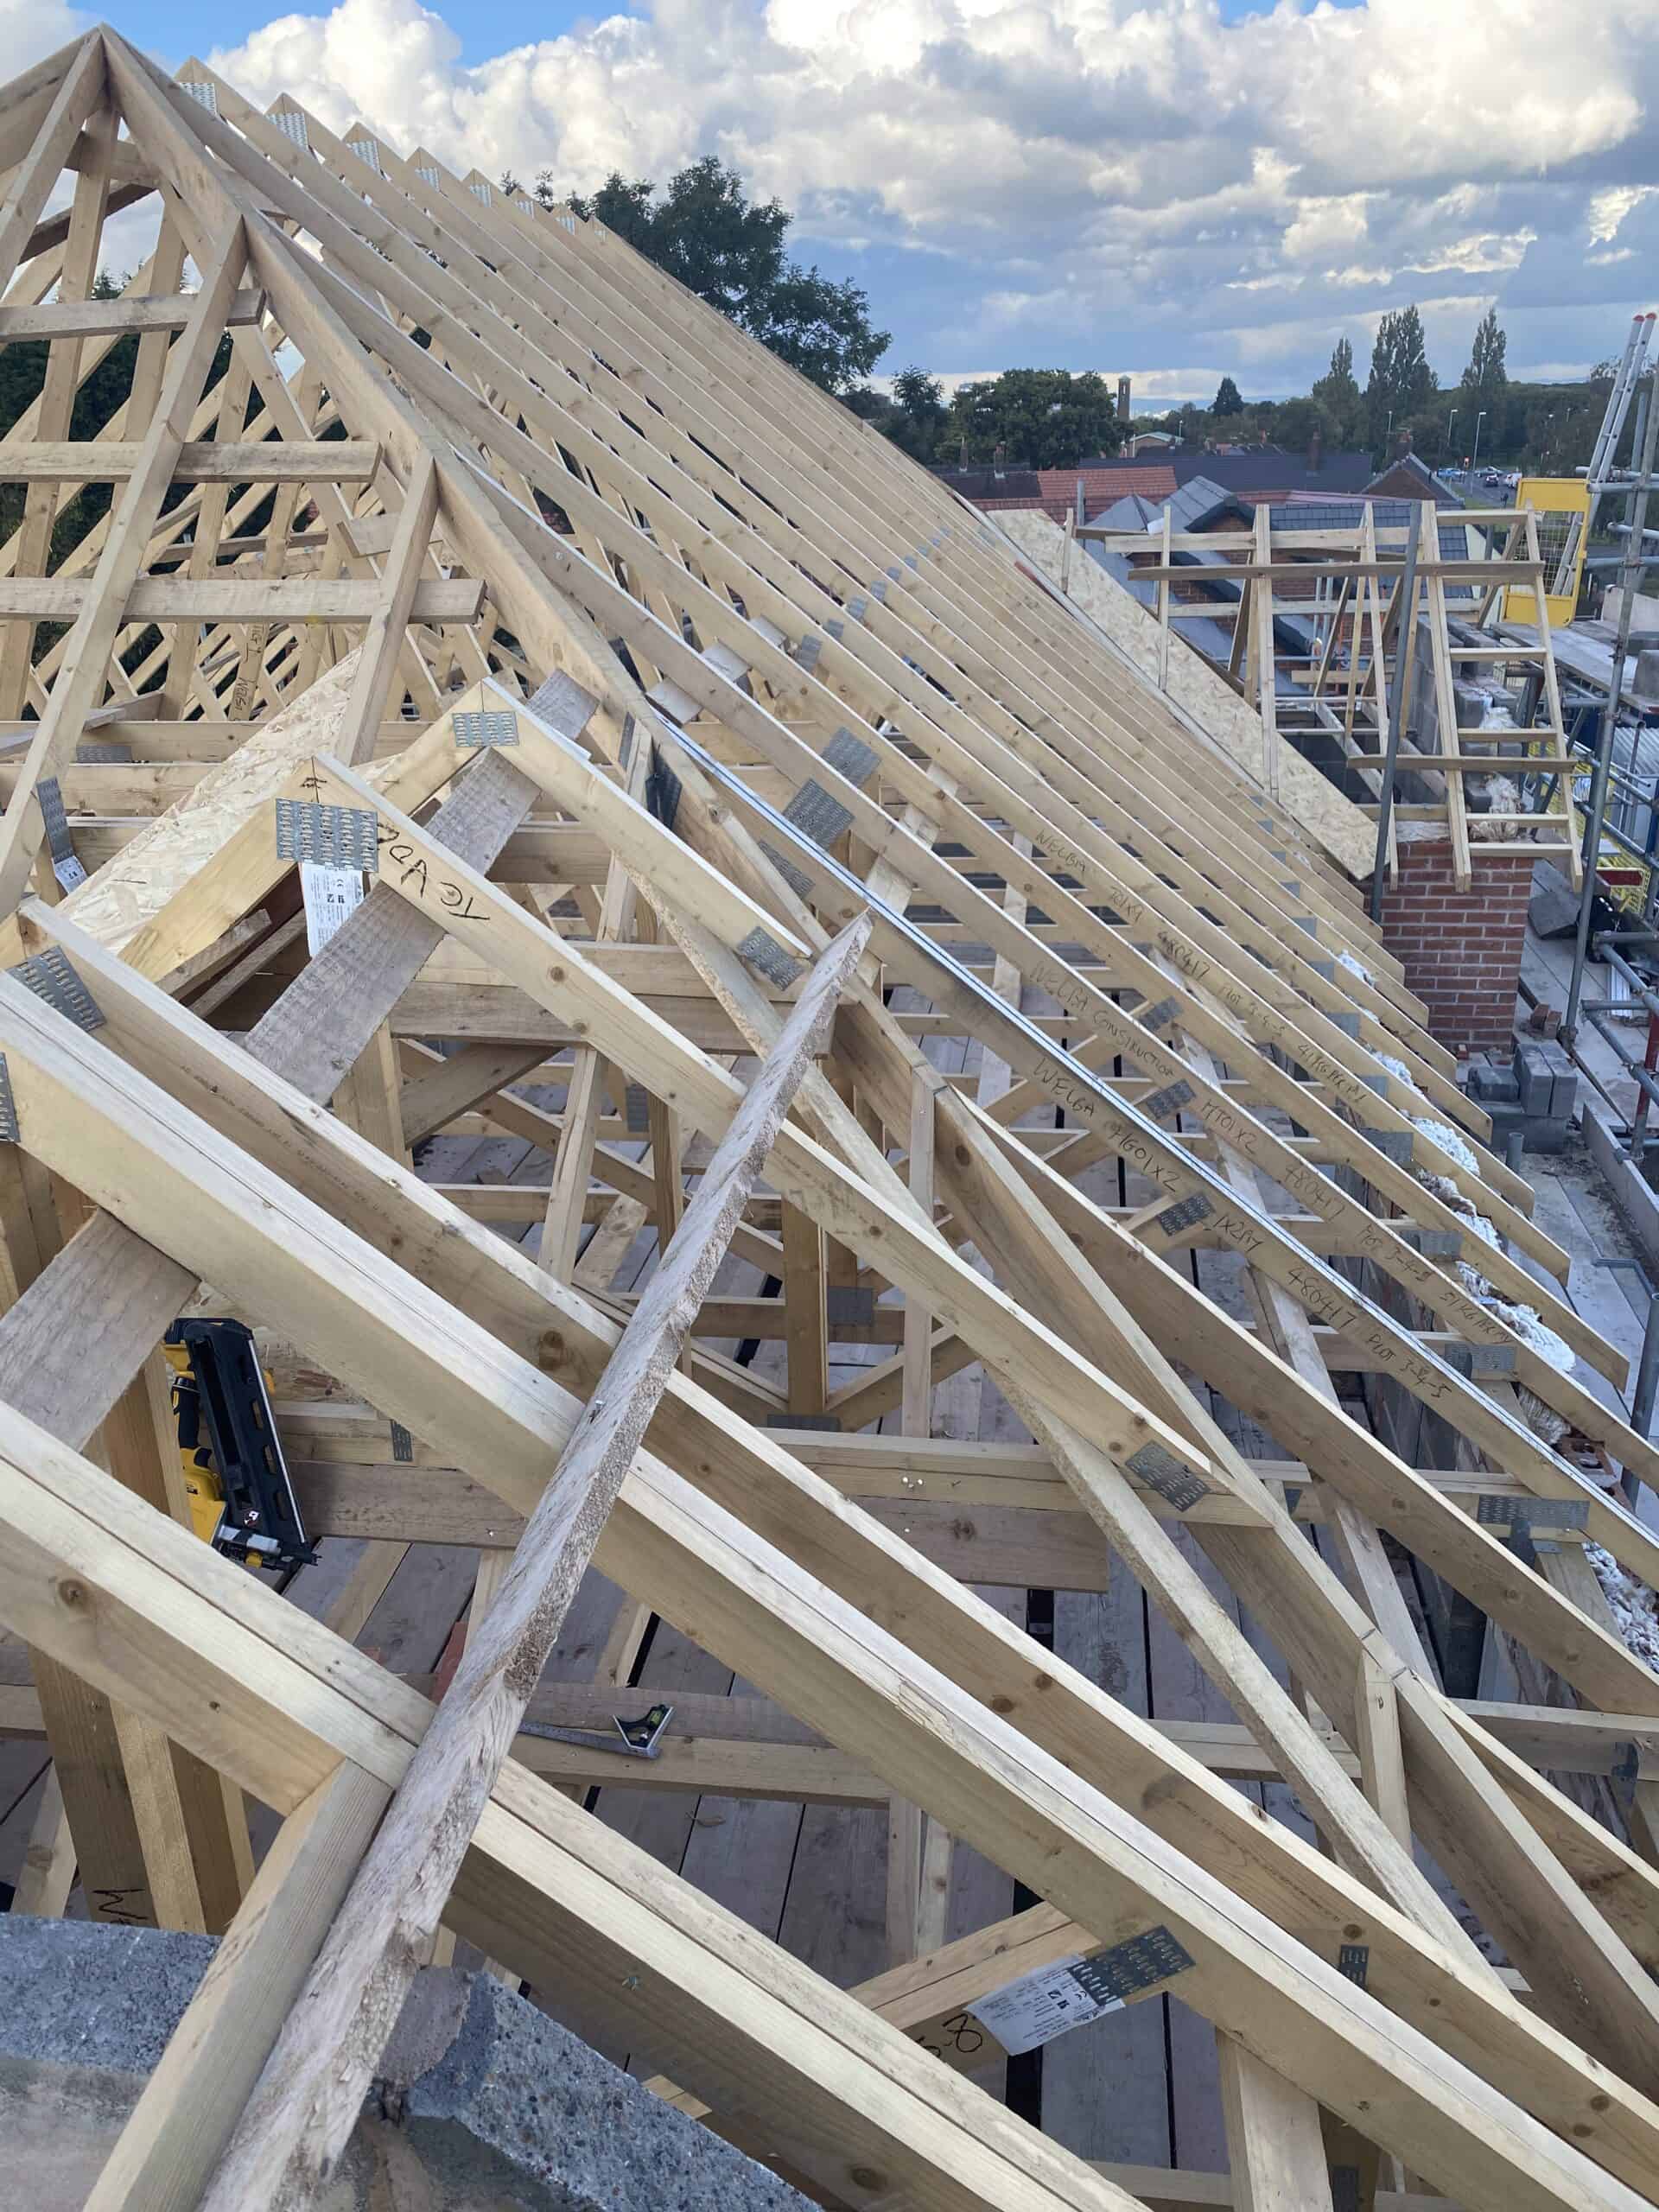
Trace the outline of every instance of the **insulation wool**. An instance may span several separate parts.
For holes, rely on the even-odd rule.
[[[1535,1309],[1503,1298],[1473,1264],[1459,1260],[1456,1273],[1465,1291],[1519,1336],[1529,1349],[1563,1375],[1571,1373],[1578,1362],[1569,1345],[1543,1321]],[[1463,1219],[1471,1231],[1496,1249],[1500,1243],[1494,1224],[1477,1210],[1450,1179],[1428,1171],[1418,1171],[1417,1181]],[[1519,1408],[1529,1427],[1548,1447],[1554,1448],[1569,1431],[1569,1421],[1523,1386],[1517,1393]]]
[[[1532,1391],[1523,1386],[1517,1389],[1517,1407],[1524,1421],[1541,1441],[1552,1449],[1558,1446],[1572,1426],[1567,1418],[1548,1406]]]
[[[1447,1125],[1432,1117],[1413,1117],[1413,1127],[1464,1168],[1476,1174],[1479,1173],[1479,1165],[1475,1154],[1458,1133]]]
[[[1426,1190],[1456,1213],[1481,1240],[1497,1249],[1499,1240],[1494,1224],[1481,1213],[1450,1179],[1426,1170],[1418,1172],[1416,1179]],[[1476,1268],[1461,1259],[1457,1265],[1458,1277],[1470,1294],[1484,1301],[1495,1295],[1491,1286]]]
[[[1585,1546],[1586,1555],[1596,1574],[1626,1644],[1633,1654],[1656,1672],[1659,1672],[1659,1603],[1653,1592],[1630,1576],[1605,1548],[1591,1541]]]
[[[1535,1352],[1563,1376],[1571,1373],[1578,1364],[1576,1356],[1560,1336],[1548,1325],[1533,1307],[1503,1300],[1491,1301],[1503,1308],[1503,1316]]]
[[[1534,1308],[1509,1301],[1495,1294],[1484,1297],[1481,1301],[1498,1319],[1503,1320],[1538,1357],[1563,1375],[1570,1374],[1577,1363],[1576,1356],[1562,1338],[1544,1322]],[[1572,1426],[1568,1420],[1523,1385],[1517,1392],[1518,1407],[1523,1419],[1539,1439],[1552,1449],[1560,1444]]]
[[[1498,839],[1516,839],[1529,833],[1525,823],[1502,819],[1491,822],[1491,816],[1507,817],[1521,812],[1521,792],[1519,784],[1511,777],[1497,775],[1470,779],[1488,810],[1481,817],[1483,828],[1489,828],[1491,836]]]
[[[1416,1178],[1426,1190],[1461,1217],[1483,1240],[1496,1248],[1499,1241],[1495,1226],[1488,1217],[1483,1216],[1451,1179],[1424,1170]]]
[[[1521,812],[1521,791],[1519,783],[1509,775],[1496,773],[1469,779],[1468,796],[1478,795],[1491,815],[1504,816]],[[1518,729],[1507,693],[1489,691],[1478,728],[1482,732],[1513,732]],[[1491,836],[1500,840],[1520,838],[1530,834],[1523,823],[1500,821],[1491,825]]]

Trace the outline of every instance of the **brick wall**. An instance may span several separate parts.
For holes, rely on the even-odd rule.
[[[1449,840],[1409,841],[1402,836],[1398,882],[1386,887],[1381,919],[1385,944],[1404,964],[1406,986],[1426,1002],[1429,1030],[1447,1048],[1464,1054],[1506,1046],[1513,1032],[1515,1006],[1535,859],[1528,845],[1517,844],[1511,852],[1475,854],[1471,890],[1456,890]]]

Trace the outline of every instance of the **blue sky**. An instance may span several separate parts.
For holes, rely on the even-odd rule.
[[[121,10],[118,26],[126,35],[175,63],[192,52],[236,46],[252,31],[285,10],[247,3],[213,5],[210,0],[179,0],[179,5],[162,5],[162,0],[134,0],[134,4]],[[461,41],[461,61],[474,67],[512,48],[556,37],[599,16],[649,13],[635,6],[597,9],[571,4],[571,0],[499,0],[499,4],[454,10],[446,17]],[[1271,13],[1276,0],[1220,0],[1219,16],[1225,24]],[[1363,0],[1343,0],[1344,5],[1363,5]]]
[[[423,140],[449,162],[589,188],[612,168],[656,177],[712,150],[796,212],[795,251],[865,286],[876,324],[894,333],[886,372],[912,364],[957,375],[1027,365],[1131,372],[1141,397],[1210,396],[1224,372],[1249,395],[1304,390],[1346,335],[1363,373],[1379,316],[1414,301],[1443,381],[1456,381],[1478,319],[1494,303],[1508,333],[1512,371],[1572,374],[1616,350],[1659,264],[1659,10],[1653,0],[1599,0],[1592,10],[1548,0],[636,0],[627,8],[576,8],[567,0],[315,0],[289,14],[256,0],[130,0],[119,25],[173,67],[194,50],[264,105],[286,91],[334,127],[361,119],[405,150]],[[0,0],[5,44],[21,67],[84,20],[63,0]]]
[[[236,47],[253,31],[287,11],[244,0],[216,6],[212,0],[180,0],[177,5],[162,4],[162,0],[137,0],[120,11],[118,29],[174,65],[190,54]],[[602,16],[649,16],[649,8],[624,4],[603,9],[572,4],[572,0],[499,0],[499,3],[449,10],[445,17],[461,41],[461,61],[474,67],[511,48],[556,38]],[[1224,25],[1271,14],[1278,0],[1219,0],[1217,13]],[[1365,0],[1338,0],[1342,6],[1363,7]]]
[[[289,12],[280,7],[256,5],[253,0],[178,0],[176,6],[160,0],[134,0],[110,17],[124,34],[175,67],[188,56],[238,46],[253,31]],[[446,19],[461,41],[462,65],[474,67],[511,48],[555,37],[600,15],[625,15],[638,12],[626,7],[598,10],[570,4],[568,0],[499,0],[499,4],[467,6],[447,12]]]

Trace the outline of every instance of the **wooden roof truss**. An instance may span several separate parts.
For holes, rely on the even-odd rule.
[[[1216,2025],[1238,2202],[1326,2206],[1420,2175],[1458,2204],[1624,2212],[1659,2186],[1658,1681],[1618,1637],[1583,1543],[1659,1583],[1659,1547],[1582,1455],[1659,1474],[1604,1385],[1611,1348],[1558,1294],[1567,1258],[1534,1218],[1343,874],[1282,805],[1178,715],[1001,537],[824,396],[599,229],[365,132],[330,133],[289,100],[261,116],[200,64],[171,83],[111,30],[92,33],[1,94],[0,334],[49,342],[41,397],[0,447],[0,474],[28,488],[0,560],[0,709],[18,725],[0,826],[0,1050],[15,1141],[0,1143],[0,1714],[49,1742],[56,1795],[33,1882],[49,1898],[77,1865],[90,1910],[111,1921],[232,1929],[98,2185],[99,2207],[302,2202],[348,2130],[413,1960],[409,1929],[441,1912],[514,1972],[582,1987],[596,2017],[659,2056],[658,2088],[774,2160],[827,2203],[1096,2208],[1137,2197],[1014,2117],[945,2030],[976,1999],[1055,1959],[1104,1954],[1138,1997],[1175,1987]],[[741,1747],[748,1787],[889,1804],[896,1966],[874,1984],[836,1989],[573,1802],[581,1748],[513,1737],[537,1663],[589,1557],[810,1732]],[[314,1529],[375,1539],[334,1626],[314,1621],[190,1534],[156,1347],[200,1283],[346,1394],[285,1408],[283,1432]],[[1011,1626],[951,1572],[950,1516],[916,1491],[991,1508],[1010,1580],[1096,1587],[1116,1554],[1225,1692],[1237,1726],[1205,1745],[1140,1718]],[[475,1598],[470,1668],[430,1727],[482,1762],[454,1865],[387,1844],[440,1761],[418,1751],[434,1709],[353,1644],[368,1601],[409,1541],[474,1541],[496,1560]],[[1501,1629],[1556,1703],[1470,1709],[1447,1696],[1395,1578],[1386,1535]],[[551,1157],[531,1193],[424,1182],[416,1139],[471,1122],[531,1135]],[[924,1865],[971,1843],[1044,1901],[946,1943]],[[1453,1464],[1414,1468],[1338,1402],[1332,1371],[1363,1371],[1433,1415]],[[930,1433],[934,1390],[976,1367],[1001,1389],[1030,1446],[954,1446]],[[109,213],[159,195],[150,264],[118,302],[92,301]],[[370,891],[330,935],[307,919],[296,861],[372,864]],[[90,440],[71,437],[81,382],[120,336],[137,338],[131,391]],[[678,1289],[621,1301],[602,1255],[649,1224]],[[1282,1779],[1323,1851],[1231,1787],[1248,1773]],[[710,1274],[725,1238],[781,1296],[723,1299]],[[1192,1566],[1192,1539],[1271,1641],[1262,1657]],[[716,1347],[781,1334],[786,1377],[769,1383]],[[1211,1407],[1213,1389],[1290,1456],[1247,1457]],[[1246,1305],[1230,1313],[1202,1288],[1193,1255],[1229,1254]],[[615,1376],[649,1378],[644,1448],[616,1421]],[[1415,1858],[1442,1869],[1510,1968],[1498,1972]],[[284,1816],[253,1872],[240,1791]],[[851,1383],[830,1386],[838,1335],[885,1349]],[[942,1035],[980,1048],[965,1084],[924,1048]],[[672,1747],[663,1772],[696,1788],[706,1745]]]
[[[1297,511],[1258,506],[1251,531],[1173,532],[1167,510],[1161,537],[1090,524],[1073,533],[1130,556],[1154,555],[1135,568],[1140,580],[1155,584],[1162,689],[1167,689],[1168,648],[1185,621],[1233,623],[1227,675],[1261,715],[1269,783],[1292,736],[1332,743],[1369,799],[1359,802],[1374,817],[1387,764],[1392,688],[1402,687],[1397,774],[1411,778],[1410,793],[1391,806],[1388,868],[1397,872],[1400,823],[1445,824],[1459,886],[1470,887],[1474,854],[1510,848],[1522,833],[1540,857],[1557,858],[1577,883],[1581,859],[1560,817],[1502,804],[1469,807],[1465,776],[1558,779],[1567,762],[1535,514],[1465,510],[1458,524],[1480,535],[1480,556],[1447,557],[1441,544],[1441,512],[1427,500],[1414,508],[1415,522],[1379,528],[1368,500],[1354,529],[1294,528]],[[1532,719],[1522,731],[1475,737],[1459,727],[1456,676],[1476,681],[1483,674],[1529,685]],[[1511,649],[1482,627],[1502,588],[1532,593],[1537,609],[1536,643]],[[1410,623],[1418,647],[1401,663],[1398,644],[1402,621]],[[1226,556],[1221,568],[1179,563],[1174,555]],[[1287,640],[1274,626],[1275,618],[1292,617],[1309,629]],[[1212,595],[1217,581],[1237,591],[1231,601]],[[1413,695],[1425,683],[1432,693],[1427,714]],[[1453,634],[1452,620],[1460,617],[1476,642]],[[1408,593],[1405,543],[1415,537]],[[1419,722],[1435,734],[1425,744],[1416,733]],[[1197,594],[1177,599],[1176,582]]]

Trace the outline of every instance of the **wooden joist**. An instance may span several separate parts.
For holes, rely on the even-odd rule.
[[[191,309],[188,297],[181,296],[123,296],[107,300],[57,302],[45,307],[0,307],[0,342],[126,335],[151,331],[176,331],[185,327]],[[224,314],[226,328],[259,321],[263,312],[263,299],[257,292],[242,291],[231,299]]]
[[[174,480],[182,483],[368,483],[372,480],[379,455],[372,442],[268,439],[261,442],[186,442],[174,467]],[[0,442],[0,482],[124,483],[136,467],[140,448],[131,442],[102,441],[49,444]]]
[[[365,581],[294,578],[269,581],[225,576],[144,579],[135,582],[122,605],[122,620],[134,623],[171,621],[367,622],[381,603],[378,586]],[[0,619],[60,621],[76,620],[88,605],[94,588],[90,582],[12,577],[0,582]],[[420,583],[413,594],[412,620],[461,624],[477,619],[485,587],[480,582],[457,579]]]

